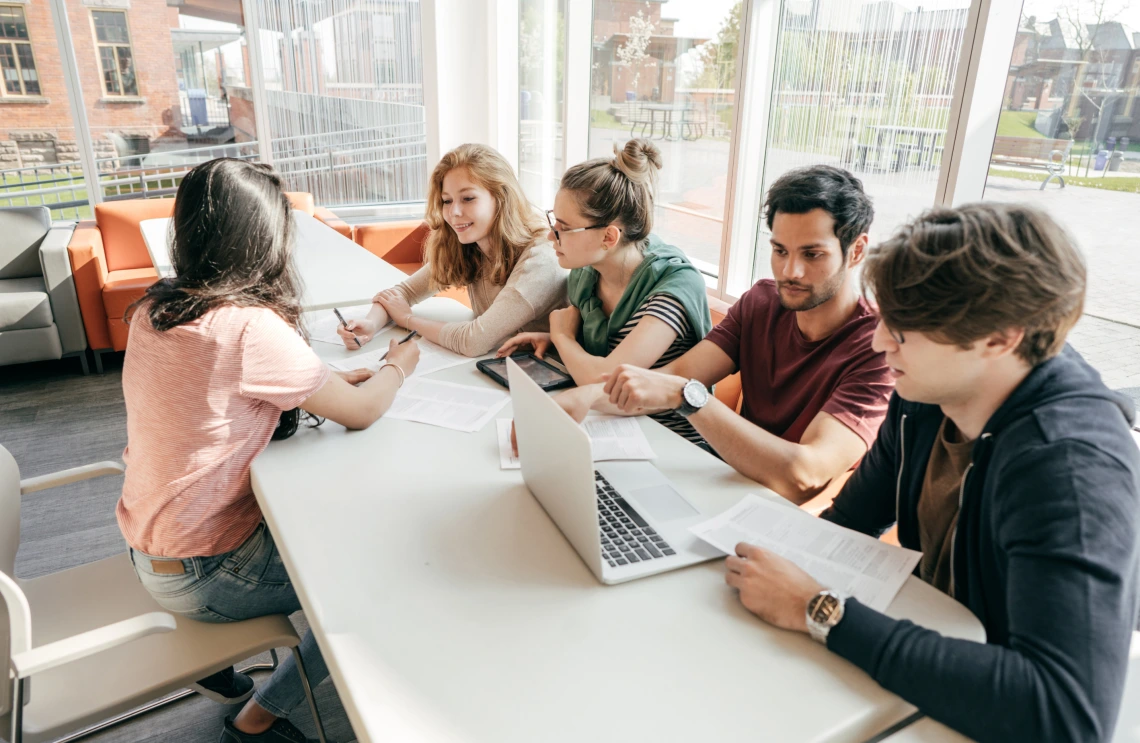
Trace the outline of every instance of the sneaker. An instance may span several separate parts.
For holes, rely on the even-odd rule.
[[[255,684],[253,680],[248,675],[237,673],[232,666],[189,685],[189,688],[218,703],[228,705],[239,704],[244,702],[252,696]]]
[[[234,727],[230,719],[224,720],[224,727],[219,743],[319,743],[315,740],[306,738],[302,732],[285,718],[278,718],[271,727],[261,734],[250,734],[242,732]]]

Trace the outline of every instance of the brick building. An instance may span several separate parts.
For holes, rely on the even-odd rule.
[[[179,8],[168,6],[167,0],[67,0],[68,19],[80,73],[84,103],[97,158],[148,151],[154,142],[167,140],[171,148],[186,140],[180,128],[179,84],[172,35],[179,26]],[[50,7],[44,0],[0,0],[0,130],[0,170],[78,160],[76,139]]]

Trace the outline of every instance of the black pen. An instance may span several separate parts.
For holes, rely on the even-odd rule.
[[[338,309],[334,307],[333,311],[341,323],[347,331],[347,323]],[[358,337],[353,333],[353,338],[358,348],[363,347]]]
[[[401,345],[406,342],[410,340],[419,333],[417,331],[413,330],[406,336],[399,341],[397,345]],[[389,351],[385,351],[383,355],[379,357],[378,361],[383,361],[387,356]]]

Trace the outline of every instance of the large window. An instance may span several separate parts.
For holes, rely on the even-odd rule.
[[[1050,212],[1078,239],[1090,270],[1085,312],[1124,328],[1140,326],[1140,255],[1136,250],[1135,210],[1140,206],[1140,36],[1132,30],[1140,27],[1140,6],[1115,0],[1027,0],[1023,7],[1005,87],[1002,109],[990,160],[984,200],[1032,203]],[[1118,358],[1121,366],[1131,361],[1126,353]]]
[[[312,192],[319,204],[352,207],[385,203],[422,201],[426,192],[427,170],[420,9],[419,0],[329,0],[319,3],[284,3],[277,0],[249,0],[245,20],[261,61],[273,164],[292,190]]]
[[[108,96],[138,96],[138,89],[127,21],[127,14],[122,11],[108,11],[92,10],[92,19],[104,90]]]
[[[660,179],[654,232],[685,251],[698,267],[710,276],[717,274],[725,216],[730,147],[733,133],[742,3],[737,0],[652,0],[595,0],[592,41],[589,157],[609,157],[630,138],[643,137],[652,140],[661,151],[664,163]]]
[[[833,164],[855,172],[874,199],[875,217],[871,232],[872,242],[883,239],[902,223],[934,204],[958,65],[969,12],[969,0],[896,0],[892,2],[812,2],[787,0],[782,14],[764,160],[762,191],[788,170],[816,164]],[[763,228],[758,232],[753,279],[770,274],[769,234]]]
[[[563,160],[563,72],[566,37],[566,0],[519,0],[519,148],[518,157],[520,182],[530,200],[544,210],[551,207],[564,167]]]
[[[37,96],[41,94],[40,84],[24,11],[21,7],[0,5],[0,74],[3,78],[2,96]]]

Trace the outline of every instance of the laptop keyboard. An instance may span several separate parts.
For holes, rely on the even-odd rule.
[[[600,473],[595,472],[602,554],[612,568],[674,555],[675,551],[612,487]]]

